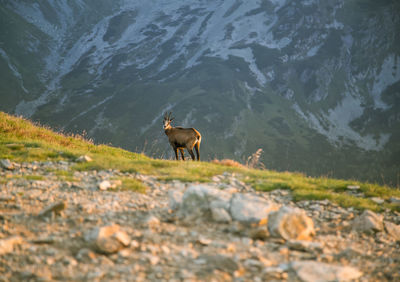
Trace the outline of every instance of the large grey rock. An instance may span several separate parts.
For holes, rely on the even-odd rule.
[[[297,208],[282,207],[277,211],[270,214],[268,218],[268,229],[271,235],[276,237],[280,237],[286,240],[310,240],[311,236],[315,235],[313,220],[307,216],[305,211]]]
[[[312,261],[295,261],[290,264],[289,269],[289,280],[292,281],[315,282],[338,281],[351,281],[360,278],[362,274],[359,270],[353,267],[347,266],[343,266],[331,265],[323,263]]]
[[[131,240],[128,234],[122,230],[119,225],[114,224],[110,225],[101,227],[97,227],[86,233],[84,238],[90,245],[94,249],[99,252],[109,254],[117,252],[121,249],[130,245]]]
[[[226,209],[217,207],[211,207],[211,215],[213,220],[217,222],[226,223],[233,221],[230,215],[227,211]]]
[[[169,209],[173,210],[177,210],[181,207],[183,195],[184,194],[180,191],[174,190],[170,190],[168,191],[169,203]]]
[[[232,219],[242,222],[257,222],[268,217],[268,214],[279,209],[279,205],[271,201],[269,201],[257,196],[248,194],[235,194],[232,198],[230,208],[230,212]]]
[[[375,213],[369,210],[365,210],[362,214],[353,220],[353,229],[360,232],[371,233],[384,230],[383,229],[383,216]]]
[[[231,194],[226,192],[221,191],[212,187],[205,185],[193,185],[187,189],[183,195],[181,204],[179,212],[181,217],[188,219],[192,219],[200,217],[210,213],[210,207],[217,208],[228,209],[231,196]]]

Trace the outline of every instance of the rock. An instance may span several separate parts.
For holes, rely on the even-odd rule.
[[[231,202],[230,208],[230,212],[232,219],[242,222],[258,222],[268,217],[268,214],[279,209],[280,206],[274,202],[263,199],[263,198],[248,194],[238,194],[233,195]]]
[[[109,189],[113,189],[117,188],[117,187],[122,185],[122,181],[120,180],[114,180],[110,181],[108,180],[104,180],[99,183],[98,184],[99,189],[104,191]]]
[[[360,232],[370,233],[383,230],[383,216],[375,213],[369,210],[365,210],[362,214],[353,220],[353,229]]]
[[[13,237],[12,237],[5,239],[0,239],[0,255],[3,255],[14,251],[14,246],[21,244],[22,244],[23,240],[21,237],[17,236]]]
[[[119,225],[115,224],[101,227],[96,227],[86,234],[84,239],[90,244],[92,248],[99,252],[109,254],[117,252],[121,249],[130,245],[131,240],[128,234],[120,229]]]
[[[101,181],[98,185],[99,189],[104,191],[111,187],[111,185],[110,181],[106,180]]]
[[[249,236],[251,239],[258,240],[265,240],[269,238],[270,236],[270,234],[268,230],[267,226],[261,226],[254,228],[249,231]]]
[[[204,254],[198,257],[199,262],[200,260],[205,261],[205,265],[214,269],[218,269],[229,273],[233,273],[235,271],[239,269],[239,267],[237,263],[231,258],[227,256],[218,254],[216,255]]]
[[[288,264],[283,263],[276,266],[269,266],[263,269],[263,274],[265,275],[266,281],[277,281],[275,280],[282,281],[286,281],[287,279],[287,277],[283,277],[288,269]]]
[[[76,159],[77,162],[82,163],[91,162],[93,161],[92,158],[86,155],[83,155]]]
[[[287,243],[288,248],[294,250],[312,252],[316,252],[320,253],[323,251],[323,247],[321,243],[315,242],[306,241],[300,240],[289,240]]]
[[[210,213],[210,206],[215,207],[228,209],[231,196],[231,194],[219,190],[205,185],[193,185],[188,188],[183,195],[182,199],[182,203],[180,207],[180,216],[187,220],[191,220],[205,215]]]
[[[169,203],[169,208],[174,211],[179,209],[182,203],[183,193],[179,191],[175,190],[170,190],[168,191]]]
[[[145,219],[145,223],[149,228],[153,228],[160,225],[160,220],[156,217],[152,215],[151,215]]]
[[[384,221],[384,225],[385,229],[389,235],[393,237],[395,240],[400,241],[400,225],[397,225],[393,223],[386,221]]]
[[[353,267],[347,266],[343,266],[331,265],[323,263],[312,261],[296,261],[289,264],[289,281],[299,281],[309,282],[338,281],[351,281],[359,278],[363,275],[359,270]]]
[[[233,221],[230,215],[225,209],[216,207],[212,207],[214,208],[211,208],[211,214],[212,218],[215,222],[226,223]]]
[[[201,245],[206,246],[212,243],[212,240],[202,237],[201,237],[197,240],[195,241]]]
[[[15,197],[13,196],[8,195],[4,196],[0,196],[0,202],[15,202]]]
[[[62,201],[61,201],[50,205],[45,208],[40,212],[39,212],[38,216],[41,217],[45,217],[51,215],[52,213],[56,214],[60,214],[66,207],[66,203]]]
[[[400,198],[396,197],[391,197],[389,200],[389,202],[396,205],[400,205]]]
[[[377,204],[382,204],[386,201],[384,199],[377,197],[374,197],[370,198],[370,199]]]
[[[11,163],[9,159],[1,159],[0,162],[0,166],[5,169],[9,170],[13,170],[15,168],[13,164],[14,163]]]
[[[360,186],[358,185],[349,185],[348,184],[347,189],[352,190],[359,190],[360,188]]]
[[[280,237],[286,240],[292,240],[290,239],[301,240],[311,240],[311,236],[315,235],[313,220],[307,216],[305,211],[297,208],[282,207],[277,211],[270,214],[268,218],[268,229],[271,235],[276,237]]]

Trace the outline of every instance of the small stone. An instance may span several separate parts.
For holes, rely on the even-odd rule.
[[[130,239],[129,235],[125,232],[121,230],[119,225],[114,224],[110,225],[101,227],[97,227],[93,229],[85,235],[85,240],[97,251],[104,253],[109,254],[117,252],[121,249],[130,245]]]
[[[156,217],[154,215],[150,215],[150,216],[146,218],[145,223],[149,228],[153,228],[160,225],[160,220]]]
[[[360,232],[370,233],[383,230],[383,216],[375,213],[369,210],[365,210],[362,214],[353,220],[353,229]]]
[[[393,223],[386,221],[384,221],[384,225],[385,229],[389,235],[393,237],[395,240],[400,241],[400,225],[397,225]]]
[[[270,280],[287,280],[285,279],[281,279],[283,278],[282,275],[285,274],[288,269],[288,265],[286,264],[280,264],[277,266],[269,266],[263,269],[263,274],[265,274],[269,281]]]
[[[400,198],[398,197],[391,197],[389,200],[389,202],[396,205],[400,205]]]
[[[114,180],[110,181],[108,180],[104,180],[99,183],[98,184],[99,189],[104,191],[109,189],[113,189],[117,188],[117,187],[122,185],[122,181],[120,180]]]
[[[265,240],[269,238],[270,236],[270,234],[267,227],[265,226],[260,226],[255,228],[254,228],[249,231],[249,236],[254,240]]]
[[[347,266],[341,266],[333,265],[312,261],[297,261],[290,263],[289,281],[319,282],[326,281],[351,281],[359,278],[363,275],[359,270],[353,267]]]
[[[13,164],[14,163],[11,163],[9,159],[1,159],[0,162],[0,166],[5,169],[9,170],[13,170],[15,168]]]
[[[159,263],[160,259],[159,257],[151,254],[145,254],[146,259],[147,258],[151,265],[155,265]]]
[[[349,185],[348,184],[347,189],[352,190],[359,190],[360,188],[360,186],[358,185]]]
[[[90,261],[95,259],[96,258],[96,254],[89,249],[85,248],[81,249],[80,249],[76,256],[76,259],[79,261]]]
[[[4,196],[0,196],[0,202],[15,202],[15,197],[13,196],[8,195]]]
[[[295,250],[301,251],[316,252],[321,253],[323,249],[323,245],[317,242],[313,242],[300,240],[289,240],[287,243],[287,245],[290,249]]]
[[[220,182],[221,180],[220,176],[213,176],[211,180],[214,182]]]
[[[40,212],[39,212],[38,216],[41,217],[45,217],[51,215],[52,213],[56,214],[60,214],[66,207],[66,203],[62,201],[61,201],[50,205],[45,208]]]
[[[384,199],[377,197],[374,197],[370,198],[370,199],[377,204],[382,204],[386,201]]]
[[[86,155],[83,155],[79,157],[79,159],[78,157],[76,161],[80,163],[92,162],[93,161],[92,158]]]
[[[297,208],[282,207],[279,211],[271,213],[268,218],[268,229],[271,235],[276,237],[280,237],[286,240],[292,240],[290,239],[301,240],[311,240],[311,238],[315,233],[313,221],[310,217],[307,216],[305,211]]]
[[[231,258],[227,256],[218,254],[216,255],[204,254],[198,257],[198,259],[206,262],[205,264],[215,269],[217,269],[230,273],[232,273],[239,269],[239,267],[237,263]]]
[[[106,180],[101,181],[98,185],[99,189],[104,191],[111,187],[111,185],[110,181]]]
[[[22,244],[23,240],[21,237],[17,236],[13,237],[10,237],[6,239],[0,239],[0,255],[3,255],[14,251],[14,246],[21,244]]]
[[[212,240],[202,237],[200,237],[196,242],[200,244],[201,245],[206,246],[212,243]]]

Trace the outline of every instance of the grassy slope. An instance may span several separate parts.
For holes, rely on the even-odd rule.
[[[72,170],[92,170],[115,169],[125,172],[136,172],[155,176],[161,180],[178,180],[190,182],[195,181],[204,182],[211,181],[212,176],[221,174],[226,171],[234,173],[242,180],[259,190],[269,191],[276,189],[288,189],[292,191],[295,200],[318,200],[327,199],[346,207],[352,206],[356,208],[378,210],[386,208],[396,209],[390,204],[377,205],[367,197],[377,196],[387,200],[392,196],[400,197],[400,191],[379,185],[346,180],[341,180],[326,178],[311,178],[299,173],[279,172],[264,170],[259,170],[227,166],[204,162],[181,162],[153,159],[143,155],[104,145],[96,145],[79,136],[67,136],[59,134],[40,126],[35,125],[29,121],[0,112],[0,159],[8,158],[14,161],[21,162],[56,160],[64,160],[71,161],[85,154],[93,158],[93,162],[76,164]],[[359,185],[366,197],[362,198],[352,196],[346,193],[347,185]],[[63,176],[62,171],[57,174]]]

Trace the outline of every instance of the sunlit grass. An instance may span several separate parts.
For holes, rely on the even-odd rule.
[[[80,155],[87,155],[93,158],[93,162],[78,163],[71,167],[71,171],[54,171],[55,175],[61,180],[70,181],[75,181],[72,173],[76,170],[80,171],[117,169],[122,172],[138,173],[155,176],[157,179],[165,181],[178,180],[184,182],[210,182],[213,176],[222,174],[226,172],[236,174],[238,178],[260,191],[271,191],[277,189],[285,189],[290,190],[295,201],[310,200],[322,200],[326,199],[345,207],[353,207],[359,209],[381,210],[386,208],[395,209],[399,208],[387,203],[379,206],[368,198],[377,197],[387,200],[391,197],[400,197],[400,191],[389,187],[349,180],[332,179],[326,177],[312,178],[300,173],[278,172],[270,170],[263,170],[249,169],[245,167],[226,165],[222,162],[217,163],[185,161],[187,162],[153,159],[143,155],[104,145],[96,145],[81,136],[72,136],[56,133],[48,129],[35,125],[29,121],[0,112],[0,159],[6,158],[18,162],[45,161],[56,161],[60,160],[75,161]],[[128,178],[121,178],[122,185],[121,189],[145,192],[147,187],[139,180]],[[359,197],[349,194],[348,185],[355,185],[360,187],[359,191],[363,193],[364,197]],[[41,176],[26,176],[32,180],[39,180]]]
[[[131,178],[120,178],[118,179],[122,181],[122,184],[119,190],[126,191],[130,191],[142,193],[145,193],[147,189],[146,185],[139,180]]]

